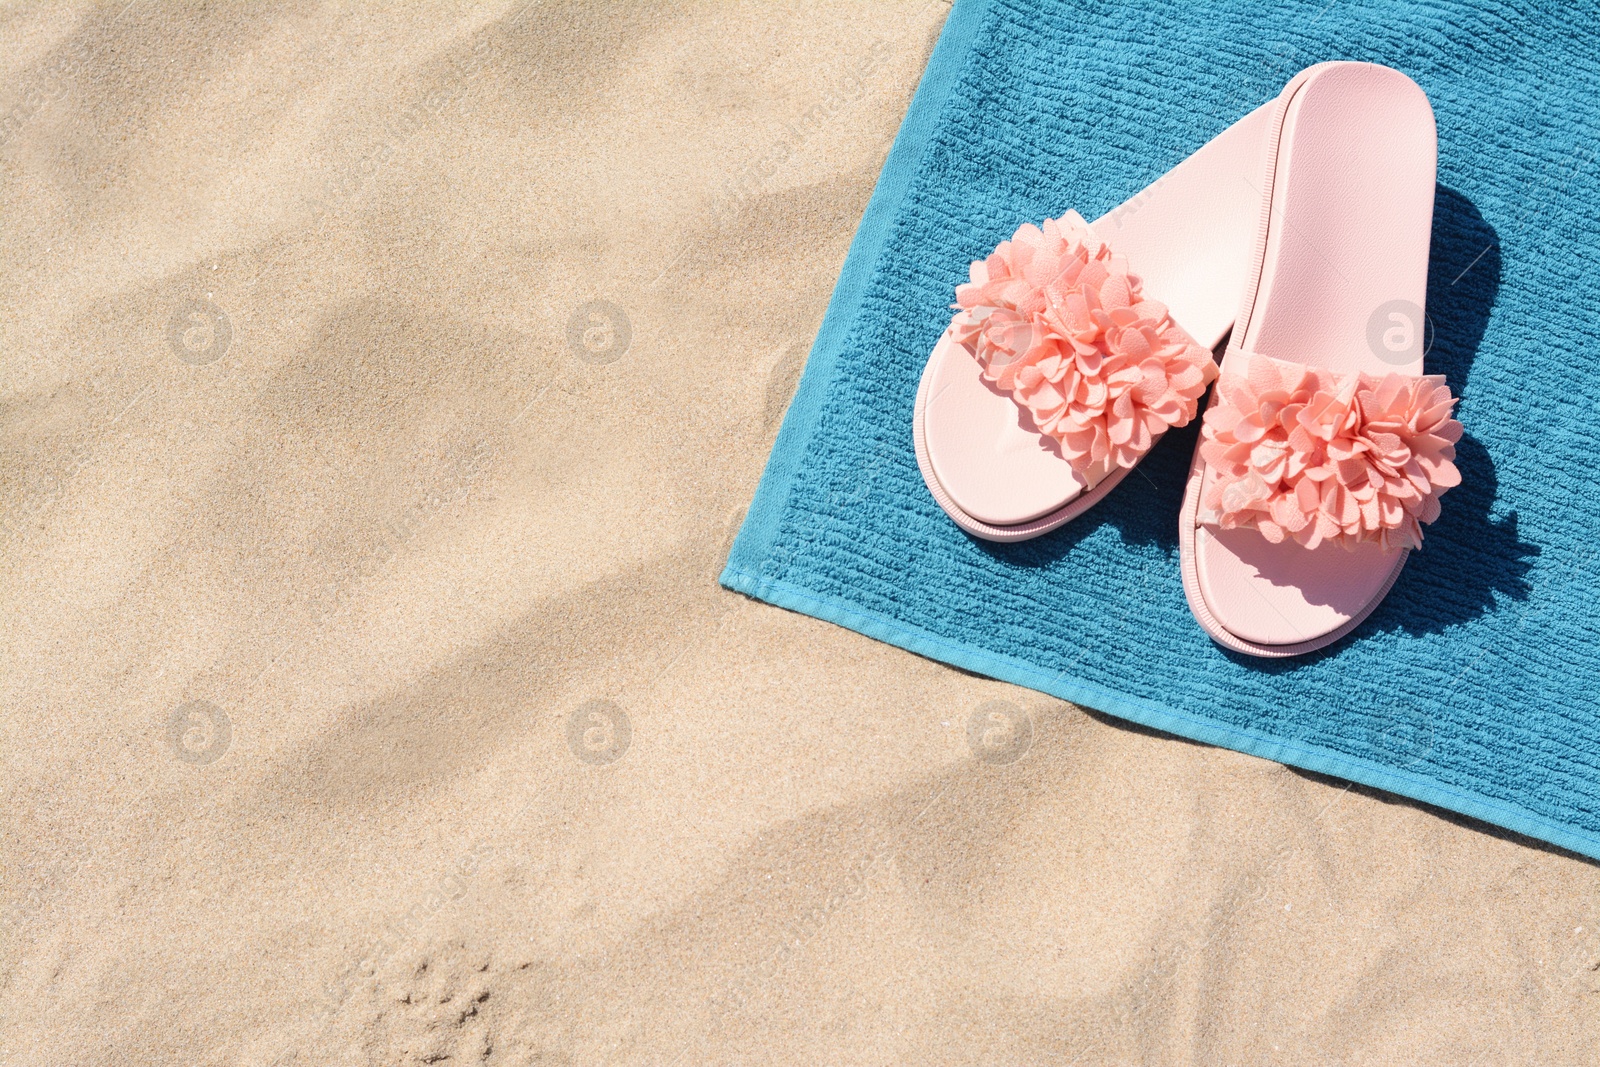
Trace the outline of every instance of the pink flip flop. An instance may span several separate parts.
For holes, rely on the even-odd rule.
[[[958,525],[977,537],[998,541],[1024,540],[1051,531],[1093,506],[1127,475],[1165,430],[1193,420],[1205,389],[1218,373],[1211,352],[1231,326],[1249,265],[1259,212],[1262,143],[1275,106],[1270,103],[1247,115],[1134,197],[1089,225],[1075,211],[1039,226],[1025,225],[984,261],[972,263],[970,283],[957,288],[957,313],[927,361],[916,399],[914,433],[919,468],[935,500]]]
[[[1261,213],[1240,309],[1192,463],[1180,524],[1181,573],[1191,611],[1208,634],[1226,648],[1256,656],[1287,657],[1325,647],[1357,626],[1388,593],[1425,524],[1439,516],[1439,494],[1461,480],[1452,461],[1461,430],[1443,377],[1422,375],[1425,296],[1436,172],[1434,115],[1423,91],[1400,71],[1368,63],[1331,63],[1307,71],[1273,103],[1264,136]]]

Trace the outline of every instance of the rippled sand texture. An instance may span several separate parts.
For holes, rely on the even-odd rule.
[[[7,1065],[670,1064],[1590,1063],[1600,1027],[1600,878],[1592,864],[1419,808],[1243,756],[1149,734],[721,591],[713,579],[758,476],[856,225],[947,9],[933,2],[364,8],[119,2],[105,8],[17,6],[0,15],[0,672],[4,903],[0,1043]]]

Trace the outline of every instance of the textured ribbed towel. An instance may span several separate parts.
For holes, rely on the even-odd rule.
[[[1600,188],[1593,165],[1600,129],[1600,42],[1591,13],[1511,4],[1315,4],[1283,10],[1240,0],[1142,5],[960,0],[953,10],[858,231],[800,385],[722,579],[726,586],[959,666],[1172,732],[1401,793],[1600,858],[1600,677],[1595,606],[1600,587],[1600,374],[1595,370],[1600,281]],[[1446,373],[1467,432],[1457,459],[1464,476],[1382,607],[1353,634],[1324,652],[1287,661],[1262,661],[1219,650],[1189,616],[1177,572],[1177,516],[1196,427],[1171,433],[1105,503],[1055,533],[1013,546],[966,537],[936,506],[918,475],[910,431],[918,377],[968,266],[1016,228],[1075,208],[1091,219],[1129,197],[1315,61],[1345,58],[1387,63],[1411,75],[1433,100],[1439,131],[1439,178],[1427,304],[1432,323],[1426,371]]]

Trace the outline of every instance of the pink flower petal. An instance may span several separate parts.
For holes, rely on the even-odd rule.
[[[1286,532],[1308,548],[1330,540],[1347,547],[1364,540],[1394,546],[1420,546],[1420,522],[1432,522],[1439,513],[1439,494],[1460,483],[1461,474],[1452,461],[1461,425],[1449,415],[1455,405],[1440,377],[1416,378],[1400,374],[1343,376],[1247,353],[1235,353],[1202,423],[1201,459],[1215,472],[1207,497],[1218,522],[1227,528],[1252,527],[1274,539]],[[1271,493],[1264,502],[1258,490],[1264,483]]]

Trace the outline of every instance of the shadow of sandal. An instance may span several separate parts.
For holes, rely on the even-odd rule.
[[[1456,462],[1464,480],[1443,497],[1441,517],[1425,529],[1422,550],[1413,553],[1386,601],[1358,633],[1372,629],[1420,634],[1437,633],[1493,611],[1501,598],[1523,602],[1531,593],[1528,575],[1541,549],[1522,539],[1515,510],[1498,516],[1493,508],[1500,487],[1489,449],[1471,433],[1473,397],[1467,381],[1499,290],[1501,258],[1497,234],[1463,195],[1442,186],[1437,193],[1428,289],[1428,314],[1435,330],[1426,369],[1445,374],[1452,391],[1463,398],[1457,413],[1469,431],[1458,444]]]

